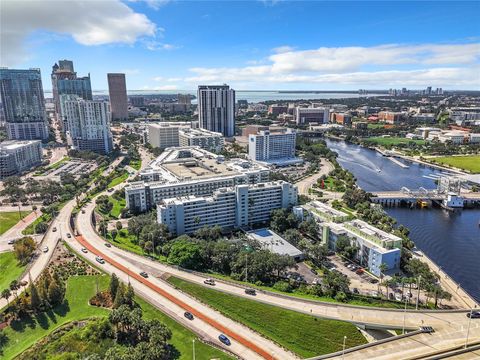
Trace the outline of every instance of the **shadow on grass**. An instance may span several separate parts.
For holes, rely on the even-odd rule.
[[[23,315],[20,319],[12,321],[10,326],[14,331],[19,332],[23,332],[27,328],[35,329],[38,325],[43,329],[48,329],[51,325],[51,323],[55,324],[58,322],[57,317],[65,317],[70,310],[70,308],[67,299],[62,304],[58,306],[53,309],[43,312],[32,314]]]

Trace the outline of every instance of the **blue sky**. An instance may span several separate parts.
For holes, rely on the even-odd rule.
[[[439,86],[448,89],[480,89],[480,2],[417,1],[413,2],[377,1],[370,2],[324,1],[207,1],[125,0],[84,1],[40,0],[2,0],[1,65],[20,68],[39,67],[42,71],[45,89],[51,89],[49,76],[53,63],[59,59],[72,59],[80,76],[91,72],[93,89],[106,89],[106,72],[126,72],[128,89],[189,90],[202,83],[227,83],[237,89],[342,89]]]

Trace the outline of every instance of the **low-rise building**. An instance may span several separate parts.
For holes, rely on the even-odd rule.
[[[404,113],[400,112],[386,111],[381,111],[378,113],[378,117],[380,121],[383,121],[389,124],[397,124],[403,121],[404,117]]]
[[[469,143],[480,143],[480,133],[470,133],[469,138]]]
[[[337,241],[341,238],[347,238],[352,246],[358,248],[354,259],[375,275],[379,276],[381,271],[380,268],[381,264],[385,264],[388,271],[394,271],[398,269],[400,265],[400,261],[402,244],[402,239],[394,235],[379,229],[363,221],[356,219],[352,221],[350,215],[319,202],[315,201],[302,206],[317,222],[319,226],[320,237],[328,246],[331,250],[336,250]]]
[[[41,141],[37,140],[27,140],[23,141],[19,140],[11,140],[0,143],[0,179],[15,175],[25,171],[27,171],[36,166],[41,165],[42,159],[42,154]]]
[[[350,114],[346,113],[332,113],[332,121],[339,124],[346,126],[350,126],[352,123],[352,117]]]
[[[179,130],[179,147],[198,146],[201,148],[206,150],[218,152],[222,150],[224,146],[224,138],[222,134],[210,131],[203,129],[199,129],[183,128]]]
[[[158,148],[162,149],[179,146],[179,130],[182,128],[189,128],[189,123],[184,122],[180,123],[163,122],[165,123],[148,124],[148,138],[150,145],[154,148]]]
[[[275,116],[277,116],[283,113],[286,113],[288,108],[288,106],[286,105],[281,105],[273,104],[268,107],[268,114]]]
[[[272,230],[265,228],[260,229],[247,232],[247,236],[252,239],[256,241],[260,244],[262,248],[268,250],[273,253],[280,255],[286,255],[298,262],[304,260],[304,255],[302,251],[298,249]]]
[[[166,225],[171,233],[178,235],[192,233],[205,226],[219,226],[225,231],[267,222],[273,210],[296,205],[297,201],[297,188],[292,184],[282,181],[277,181],[251,185],[238,185],[215,190],[211,196],[204,197],[196,196],[189,196],[165,199],[157,205],[157,222]]]
[[[300,125],[303,124],[313,123],[324,124],[329,122],[329,108],[323,107],[311,108],[307,108],[297,107],[295,113],[295,117],[296,123]]]

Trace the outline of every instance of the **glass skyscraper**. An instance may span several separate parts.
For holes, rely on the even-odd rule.
[[[48,127],[45,109],[45,103],[40,71],[39,69],[16,69],[0,68],[0,95],[3,111],[3,117],[5,122],[8,138],[12,140],[48,140]]]

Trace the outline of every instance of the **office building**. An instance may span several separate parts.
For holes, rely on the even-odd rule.
[[[214,132],[203,129],[183,128],[179,130],[179,147],[186,147],[197,146],[201,148],[209,151],[218,152],[222,150],[224,146],[224,136],[220,133]]]
[[[74,149],[92,151],[104,154],[109,153],[112,149],[112,136],[110,128],[110,114],[109,103],[105,101],[85,100],[75,95],[61,95],[61,112],[68,130],[66,131],[67,139],[67,143]]]
[[[109,73],[107,74],[109,93],[110,107],[111,115],[111,119],[114,120],[123,121],[128,120],[128,102],[126,86],[125,74],[121,73]]]
[[[273,104],[268,107],[268,114],[270,115],[277,116],[284,113],[287,113],[288,107],[287,105],[283,105]]]
[[[151,124],[148,125],[148,140],[150,144],[153,148],[158,148],[163,149],[171,147],[175,147],[179,146],[179,130],[182,128],[190,128],[190,122],[161,122],[163,123]]]
[[[380,111],[378,114],[378,120],[390,124],[397,124],[403,121],[404,115],[405,114],[401,112],[385,111]]]
[[[352,122],[352,117],[350,114],[346,113],[332,113],[332,122],[346,126],[351,126]]]
[[[222,133],[226,137],[231,137],[235,135],[235,113],[234,109],[235,103],[235,91],[227,85],[217,86],[208,85],[206,86],[199,86],[197,95],[198,99],[198,107],[199,127],[210,131]]]
[[[90,78],[90,75],[83,77],[77,77],[77,74],[74,70],[73,62],[69,60],[60,60],[59,62],[54,64],[52,68],[51,78],[52,82],[52,91],[54,100],[56,116],[59,121],[64,133],[68,130],[61,113],[61,105],[60,103],[62,95],[75,95],[85,100],[93,100]]]
[[[273,163],[279,163],[295,159],[296,133],[293,129],[283,129],[279,131],[262,130],[257,134],[250,134],[248,144],[248,157],[252,160]]]
[[[0,68],[0,98],[2,105],[2,117],[5,124],[8,138],[12,140],[48,140],[49,135],[45,107],[45,103],[40,70],[38,69],[16,69]]]
[[[177,96],[177,100],[178,104],[181,104],[190,106],[191,104],[191,98],[190,94],[178,94]]]
[[[42,153],[41,142],[37,140],[20,141],[16,140],[11,140],[0,143],[0,179],[1,179],[18,174],[24,171],[28,171],[33,167],[41,165],[42,159]]]
[[[251,185],[246,184],[216,189],[211,196],[204,197],[198,196],[189,196],[165,199],[157,205],[157,221],[167,226],[171,232],[177,235],[192,233],[205,226],[211,226],[218,225],[225,231],[267,222],[273,210],[281,208],[287,208],[297,204],[297,190],[295,186],[283,181],[277,181]]]
[[[269,181],[269,170],[260,164],[242,159],[233,159],[226,161],[223,156],[214,154],[198,147],[179,147],[167,149],[145,169],[140,172],[141,181],[131,183],[125,187],[126,205],[133,212],[142,212],[150,209],[164,199],[190,195],[199,196],[211,196],[215,190],[224,187],[232,187],[236,185],[261,183]]]
[[[387,270],[393,272],[399,270],[402,245],[402,239],[397,236],[386,232],[358,219],[352,220],[350,215],[339,210],[333,208],[326,204],[316,201],[314,201],[302,206],[307,213],[315,219],[319,227],[319,236],[326,245],[332,250],[336,251],[336,242],[341,238],[346,238],[350,241],[351,245],[357,248],[355,259],[360,265],[366,268],[376,276],[380,276],[380,268],[381,264],[386,264]]]
[[[329,122],[329,108],[324,107],[312,108],[307,108],[297,107],[295,111],[295,120],[298,125],[311,123],[315,123],[324,124]]]

